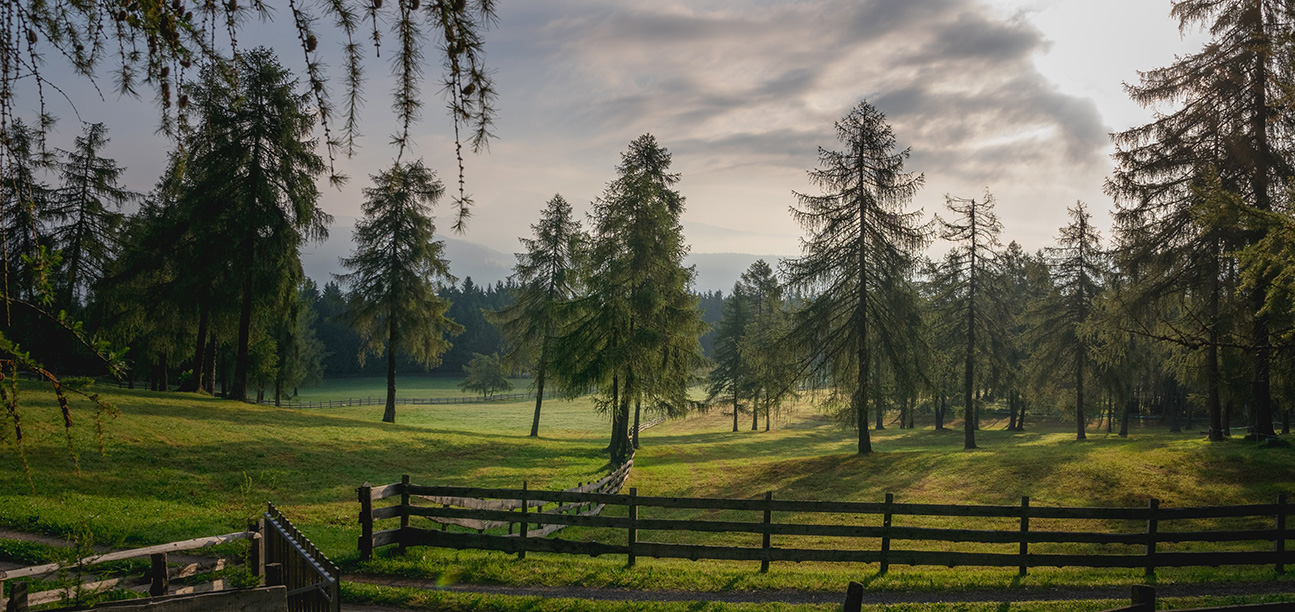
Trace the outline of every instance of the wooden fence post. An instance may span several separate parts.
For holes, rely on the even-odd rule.
[[[256,534],[260,537],[253,537],[249,543],[248,569],[254,577],[261,578],[264,574],[264,559],[263,548],[265,540],[265,520],[263,517],[256,521],[249,521],[248,527],[248,531]]]
[[[854,581],[850,581],[847,588],[846,598],[843,604],[842,612],[860,612],[861,608],[864,591],[864,587],[861,583]]]
[[[637,491],[636,487],[631,487],[629,493],[630,499],[628,505],[628,526],[627,547],[628,551],[627,566],[632,568],[635,564],[636,559],[635,550],[635,545],[637,538],[637,530],[636,526],[637,518]]]
[[[1026,576],[1028,567],[1027,558],[1029,547],[1027,537],[1029,530],[1029,496],[1022,496],[1021,501],[1021,506],[1020,531],[1021,537],[1019,545],[1019,554],[1021,558],[1020,564],[1018,570],[1020,576]]]
[[[410,506],[410,500],[409,489],[411,480],[409,474],[402,475],[401,490],[400,529],[397,536],[398,548],[398,552],[404,555],[406,548],[406,533],[409,526]]]
[[[885,493],[885,509],[883,517],[883,531],[880,555],[880,573],[884,574],[888,572],[888,555],[890,547],[890,528],[892,524],[892,513],[891,509],[894,497],[892,493]]]
[[[365,482],[358,488],[358,497],[361,508],[359,518],[362,532],[358,544],[361,560],[371,560],[373,549],[373,518],[371,492],[372,488],[369,482]],[[277,586],[269,583],[267,574],[267,586]]]
[[[1155,612],[1156,606],[1156,597],[1154,588],[1146,585],[1134,585],[1132,588],[1132,595],[1131,600],[1132,606],[1139,606],[1142,611],[1147,612]]]
[[[521,506],[520,510],[521,514],[519,536],[520,534],[520,549],[518,552],[518,559],[523,561],[526,557],[525,543],[528,533],[528,502],[527,498],[528,482],[524,480],[522,484],[522,488],[520,498]]]
[[[25,582],[16,582],[10,588],[10,594],[6,608],[6,612],[27,612],[28,606],[28,584]]]
[[[169,580],[167,564],[167,553],[157,553],[151,555],[150,587],[149,591],[150,597],[158,597],[167,595],[169,587]]]
[[[770,528],[772,516],[772,491],[767,491],[765,497],[765,505],[763,515],[763,527],[761,573],[768,573],[770,563],[769,556],[769,551],[771,547],[771,537]]]
[[[1274,545],[1277,556],[1275,567],[1276,573],[1281,574],[1285,571],[1284,562],[1286,538],[1287,494],[1281,493],[1278,498],[1277,505],[1276,526],[1277,534]]]
[[[1155,558],[1157,538],[1158,523],[1157,512],[1159,505],[1159,499],[1152,498],[1148,502],[1147,538],[1146,551],[1146,563],[1145,576],[1155,576]]]
[[[266,577],[266,586],[283,586],[283,566],[279,563],[269,563],[265,565]]]

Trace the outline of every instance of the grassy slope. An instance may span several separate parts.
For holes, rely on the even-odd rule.
[[[541,439],[526,438],[531,406],[528,402],[399,408],[396,427],[379,424],[380,407],[298,411],[253,407],[183,395],[125,391],[109,393],[126,414],[108,424],[108,457],[97,456],[89,414],[79,414],[74,440],[82,458],[82,477],[73,471],[52,401],[43,394],[28,393],[27,439],[40,495],[31,497],[11,453],[0,459],[0,524],[64,534],[86,524],[101,541],[141,544],[234,530],[267,498],[282,506],[334,559],[354,560],[354,488],[359,482],[391,483],[407,472],[423,483],[516,486],[525,478],[537,487],[556,488],[594,479],[604,468],[605,424],[586,401],[547,403]],[[892,491],[900,501],[948,503],[1018,503],[1020,495],[1032,495],[1034,505],[1140,505],[1153,496],[1169,506],[1272,501],[1279,491],[1295,492],[1295,450],[1259,448],[1242,440],[1210,445],[1193,436],[1138,430],[1128,440],[1095,432],[1082,444],[1058,427],[1010,434],[990,422],[980,434],[981,451],[963,452],[959,433],[893,429],[876,433],[874,456],[855,457],[852,437],[809,409],[784,417],[773,432],[728,432],[732,421],[717,413],[665,424],[646,433],[630,484],[644,494],[753,497],[772,490],[777,498],[875,500]],[[552,558],[537,554],[520,563],[503,554],[417,549],[405,557],[383,556],[366,569],[452,581],[703,589],[838,588],[844,580],[866,578],[874,588],[893,588],[1130,583],[1142,580],[1139,571],[1037,570],[1020,582],[1011,570],[895,568],[885,577],[869,566],[776,563],[770,574],[758,574],[752,564],[641,559],[638,567],[626,570],[621,559]],[[1272,570],[1165,570],[1161,580],[1250,579],[1272,576]],[[624,538],[622,533],[572,528],[563,537]],[[667,542],[678,534],[647,532],[639,538]],[[651,510],[658,517],[693,515]],[[709,541],[701,534],[686,541]],[[777,538],[774,545],[797,544]]]
[[[525,478],[539,486],[568,486],[598,477],[606,462],[600,447],[601,421],[585,401],[548,403],[544,437],[528,439],[531,406],[524,403],[399,407],[395,426],[380,423],[381,406],[325,410],[293,410],[251,406],[185,394],[114,390],[103,394],[122,409],[122,417],[105,421],[107,456],[98,455],[92,412],[74,400],[73,443],[80,457],[80,476],[69,456],[55,404],[47,392],[31,389],[23,394],[25,441],[37,491],[33,497],[7,437],[5,454],[0,457],[0,525],[64,535],[87,526],[100,542],[134,544],[162,542],[235,530],[268,499],[286,509],[331,556],[353,556],[356,506],[354,489],[362,482],[385,483],[398,481],[402,473],[412,474],[417,481],[516,486]]]

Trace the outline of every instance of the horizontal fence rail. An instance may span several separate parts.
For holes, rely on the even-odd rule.
[[[369,517],[360,550],[392,544],[500,551],[510,553],[540,552],[585,555],[626,555],[631,566],[638,557],[759,561],[764,572],[772,561],[877,563],[884,573],[890,565],[1015,567],[1023,575],[1028,568],[1047,567],[1143,568],[1149,576],[1160,566],[1273,565],[1280,573],[1295,557],[1285,546],[1290,534],[1285,523],[1290,510],[1284,493],[1272,504],[1200,507],[1163,508],[1153,498],[1146,507],[1033,507],[1026,496],[1019,505],[952,505],[896,502],[890,493],[882,502],[799,501],[774,499],[771,492],[757,499],[694,498],[638,495],[632,487],[627,494],[587,487],[555,491],[520,489],[417,485],[406,479],[403,483],[371,488],[368,501],[361,497],[362,519]],[[645,532],[727,533],[730,539],[747,534],[761,535],[760,547],[640,541],[639,534]],[[543,537],[568,525],[624,532],[619,542],[608,541],[604,530],[595,541]],[[753,514],[751,521],[654,517],[680,510]],[[978,525],[994,521],[1010,524],[1008,528],[992,529],[898,524],[904,522],[968,521]],[[850,538],[837,545],[818,546],[776,545],[774,538]],[[1037,551],[1039,545],[1121,546],[1123,552]],[[1067,529],[1052,522],[1136,524],[1137,530]],[[410,517],[422,517],[443,525],[439,531],[410,526]],[[1014,545],[1014,551],[956,550],[967,545]],[[400,527],[373,532],[372,521],[400,518]],[[1227,550],[1166,550],[1166,545],[1201,544]],[[373,501],[399,496],[399,503],[374,509]],[[478,529],[476,533],[448,531],[447,524]],[[488,528],[509,525],[509,534],[485,533]],[[594,507],[617,511],[585,513],[578,509]],[[1191,522],[1186,528],[1166,529],[1176,522]],[[839,523],[814,522],[831,514]],[[1236,550],[1240,542],[1261,544]],[[419,505],[416,500],[440,502],[436,505]]]
[[[409,519],[413,516],[427,517],[440,525],[444,533],[452,526],[474,530],[482,536],[487,530],[506,529],[507,533],[488,537],[533,539],[546,537],[574,523],[552,522],[531,519],[538,516],[564,516],[577,519],[597,517],[605,507],[602,503],[576,501],[567,503],[547,501],[527,497],[528,487],[526,481],[517,495],[483,496],[473,493],[489,489],[459,488],[456,493],[443,494],[411,483],[409,475],[404,475],[401,483],[377,486],[364,483],[357,491],[361,508],[359,518],[362,532],[357,544],[363,560],[371,558],[373,549],[395,543],[402,551],[410,544],[400,535],[411,529]],[[634,457],[632,452],[630,457],[599,480],[558,491],[562,493],[608,495],[620,492],[633,467]],[[374,531],[374,521],[400,518],[400,528]],[[666,422],[667,417],[663,415],[637,425],[638,433]],[[400,496],[400,504],[374,509],[373,502]],[[526,550],[515,550],[519,557],[524,558]],[[530,530],[532,522],[538,529]],[[441,514],[429,513],[440,509]],[[423,505],[431,503],[440,507]]]

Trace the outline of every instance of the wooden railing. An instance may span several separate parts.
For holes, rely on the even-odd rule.
[[[86,568],[98,564],[144,557],[152,558],[151,568],[145,576],[128,576],[103,579],[71,586],[29,593],[27,582],[15,582],[9,588],[9,598],[4,601],[6,610],[15,610],[65,601],[113,590],[129,590],[154,596],[190,594],[224,590],[228,586],[223,578],[191,586],[174,588],[170,585],[171,581],[222,570],[237,565],[235,561],[224,558],[175,566],[168,565],[167,554],[200,549],[245,539],[256,540],[261,536],[252,530],[216,536],[212,536],[90,556],[68,564],[53,563],[4,571],[0,571],[0,591],[4,591],[3,583],[7,580],[40,577],[73,568]],[[257,564],[253,562],[249,568],[254,575],[260,575]]]
[[[758,499],[730,499],[641,496],[633,488],[626,494],[573,490],[552,491],[416,485],[408,482],[361,490],[362,551],[389,544],[503,551],[509,553],[541,552],[586,555],[625,554],[630,565],[639,557],[760,561],[764,572],[772,561],[805,561],[878,563],[882,572],[895,565],[1016,567],[1023,575],[1030,567],[1061,566],[1143,568],[1149,576],[1160,566],[1273,565],[1279,573],[1295,558],[1286,548],[1288,505],[1284,494],[1273,504],[1202,507],[1162,508],[1154,498],[1143,508],[1031,506],[1027,496],[1016,506],[899,503],[888,493],[883,503],[774,500],[771,492]],[[761,535],[761,547],[640,541],[640,532],[673,531]],[[659,509],[752,512],[759,520],[708,520],[644,517],[645,512]],[[466,533],[410,527],[409,517],[425,517],[445,525],[523,525],[518,534]],[[541,537],[559,528],[571,525],[622,531],[621,542],[589,541]],[[1084,525],[1136,522],[1146,527],[1135,532],[1062,530],[1055,521],[1082,521]],[[1011,528],[1001,529],[898,525],[896,519],[905,517],[914,523],[959,520],[979,527],[993,521],[1010,522]],[[460,507],[417,505],[417,499],[445,501],[467,498],[492,502]],[[818,538],[819,547],[774,546],[773,538]],[[570,510],[589,507],[620,508],[616,516],[594,515]],[[373,521],[400,518],[400,528],[373,532]],[[373,501],[398,496],[401,503],[374,509]],[[1181,544],[1205,544],[1206,550],[1165,550]],[[986,545],[1013,546],[1014,552],[985,552]],[[1191,530],[1166,530],[1165,524],[1191,522]],[[1124,553],[1109,554],[1100,549],[1108,545],[1123,546]],[[1062,552],[1031,552],[1031,545],[1045,545]],[[1245,542],[1263,542],[1262,547],[1239,548]],[[919,543],[905,548],[896,547],[899,542]],[[956,550],[968,544],[977,545],[973,550]],[[836,523],[812,522],[816,516]],[[1201,522],[1212,522],[1212,528],[1199,528]],[[548,506],[551,511],[529,511]]]
[[[144,593],[153,598],[227,591],[237,587],[224,577],[188,586],[173,586],[171,582],[239,566],[242,559],[205,559],[174,565],[168,563],[168,553],[191,551],[242,540],[252,541],[245,565],[251,575],[271,587],[287,587],[276,592],[285,593],[287,612],[340,612],[340,571],[271,503],[266,513],[246,531],[94,555],[67,564],[53,563],[4,571],[0,571],[0,603],[6,612],[26,612],[28,607],[63,602],[80,603],[80,598],[110,591],[127,590]],[[28,582],[12,582],[8,600],[3,599],[5,580],[42,577],[76,568],[78,574],[100,574],[93,565],[145,557],[151,558],[151,568],[142,576],[125,576],[101,579],[30,593]]]
[[[542,515],[563,514],[570,516],[593,517],[602,512],[603,504],[595,503],[550,504],[527,498],[528,485],[526,481],[513,499],[487,499],[479,496],[423,494],[406,474],[400,483],[374,487],[365,482],[358,490],[361,532],[358,545],[362,560],[370,559],[375,548],[397,543],[402,550],[408,545],[401,536],[402,530],[408,530],[410,516],[425,516],[418,511],[430,507],[415,504],[421,502],[439,505],[448,511],[456,510],[490,512],[491,516],[486,518],[446,515],[433,519],[445,529],[452,525],[474,530],[479,534],[491,529],[506,528],[508,532],[500,538],[531,538],[548,536],[568,526],[561,523],[544,523],[535,518]],[[585,494],[614,494],[619,492],[633,465],[633,454],[628,460],[599,480],[567,489],[562,492]],[[375,521],[400,518],[400,528],[375,531]],[[375,509],[372,502],[400,496],[400,504]],[[541,527],[534,531],[529,530],[532,522]],[[524,557],[525,551],[519,551],[519,556]]]
[[[267,504],[267,510],[260,520],[264,561],[267,583],[284,585],[289,589],[286,593],[288,612],[340,612],[340,570],[272,504]]]

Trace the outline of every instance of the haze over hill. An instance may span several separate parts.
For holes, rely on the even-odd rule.
[[[460,281],[470,276],[477,284],[491,284],[507,279],[516,261],[514,253],[504,252],[473,241],[441,235],[452,272]],[[758,259],[764,259],[774,267],[786,256],[723,252],[693,252],[686,257],[685,264],[696,268],[694,287],[697,292],[722,291],[727,294],[743,271]],[[355,217],[336,217],[336,224],[331,227],[329,239],[322,243],[308,245],[302,249],[301,258],[306,275],[322,286],[332,279],[331,275],[342,271],[338,259],[349,255],[352,248],[351,236],[355,221]]]

